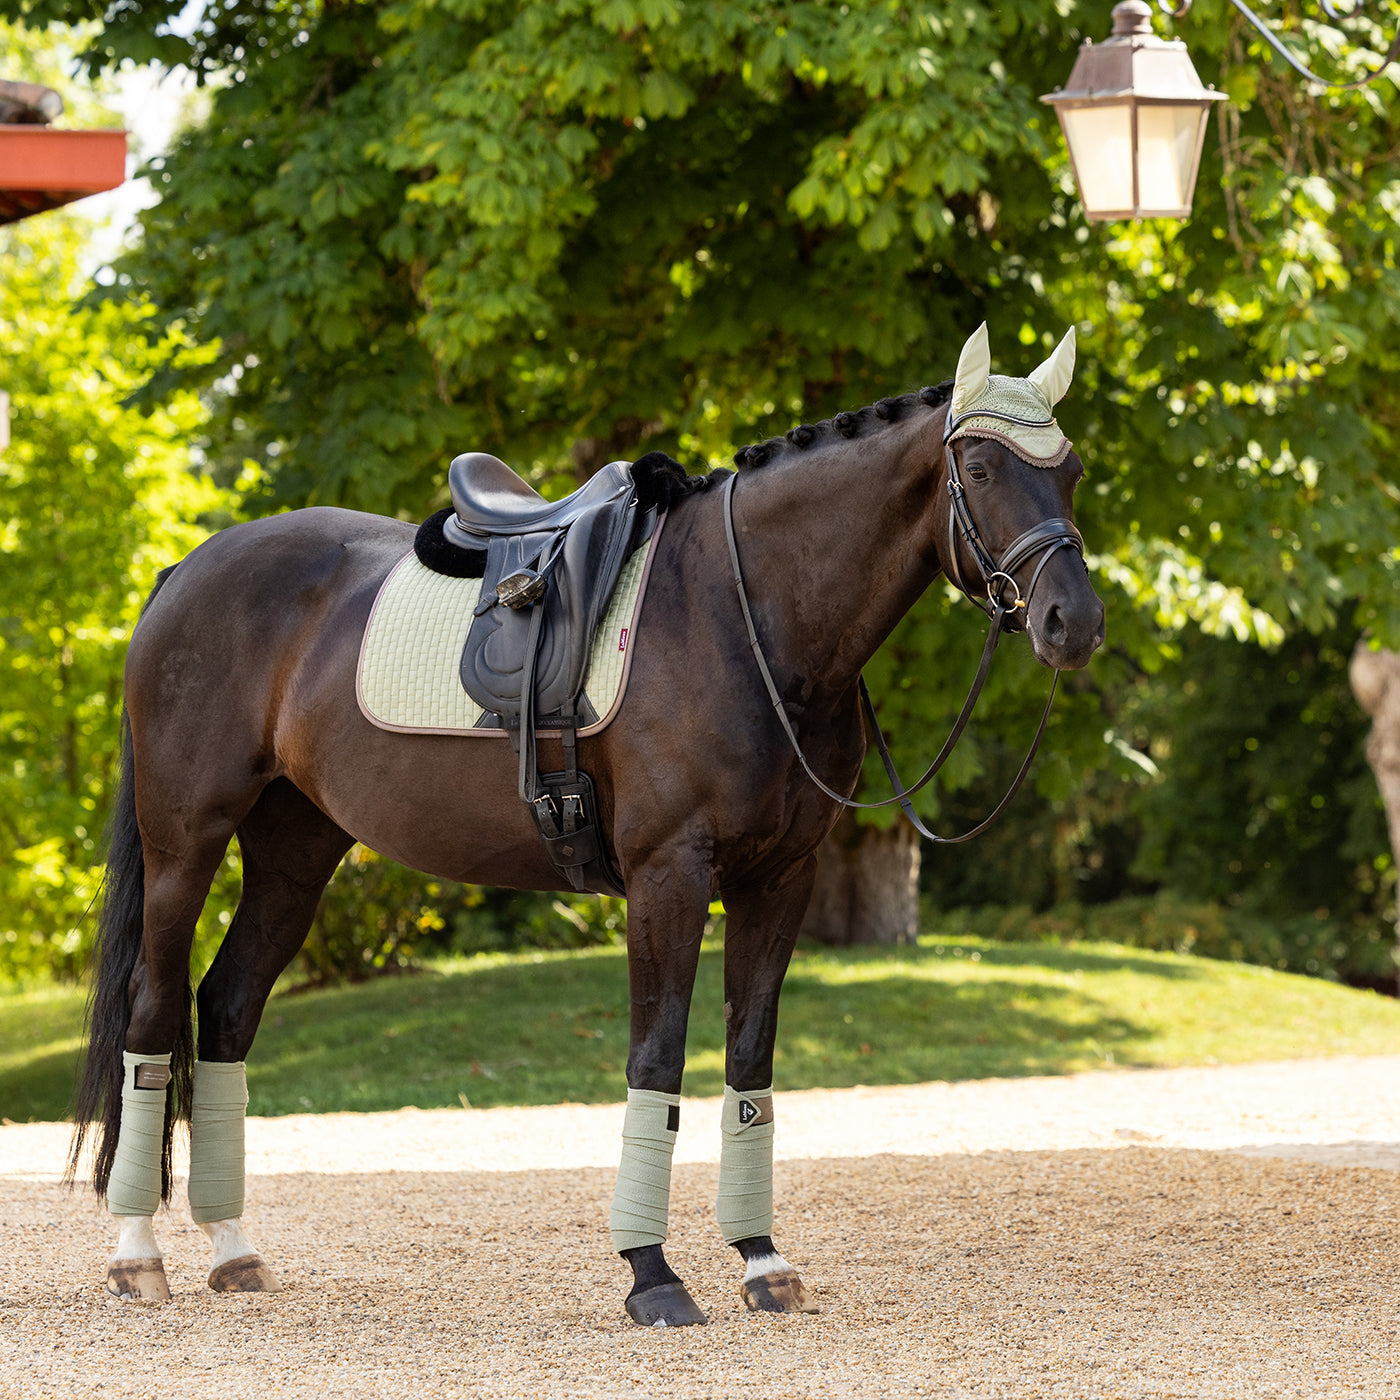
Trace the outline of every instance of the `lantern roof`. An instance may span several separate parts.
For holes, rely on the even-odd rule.
[[[1040,100],[1053,105],[1064,103],[1090,103],[1131,98],[1148,102],[1207,102],[1225,99],[1225,95],[1203,86],[1182,40],[1165,40],[1152,33],[1151,8],[1142,0],[1124,0],[1113,8],[1113,36],[1097,44],[1088,39],[1081,47],[1067,84]]]

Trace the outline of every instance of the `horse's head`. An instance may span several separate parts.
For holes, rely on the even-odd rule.
[[[1051,356],[1025,380],[992,375],[985,324],[970,338],[961,355],[944,425],[943,464],[940,498],[946,496],[948,523],[937,544],[941,563],[949,578],[978,603],[1005,608],[1004,627],[1027,631],[1039,662],[1058,669],[1082,668],[1105,639],[1105,609],[1091,586],[1083,558],[1082,542],[1073,524],[1072,495],[1083,473],[1083,466],[1050,412],[1069,387],[1074,365],[1074,332],[1069,331]]]

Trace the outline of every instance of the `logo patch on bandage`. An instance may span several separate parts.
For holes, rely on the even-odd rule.
[[[755,1124],[765,1124],[773,1121],[772,1095],[754,1100],[740,1098],[738,1102],[738,1113],[739,1127],[743,1128]]]
[[[168,1065],[157,1063],[142,1063],[136,1067],[134,1077],[134,1087],[138,1089],[164,1090],[171,1080],[172,1072]]]
[[[679,1105],[668,1105],[667,1131],[678,1132],[680,1121],[680,1110]]]

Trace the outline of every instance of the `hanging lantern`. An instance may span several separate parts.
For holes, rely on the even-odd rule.
[[[1183,42],[1159,39],[1152,31],[1151,8],[1142,0],[1124,0],[1113,8],[1113,36],[1100,44],[1083,43],[1066,86],[1040,99],[1055,108],[1069,149],[1073,174],[1089,220],[1189,217],[1210,107],[1226,95],[1203,87]]]

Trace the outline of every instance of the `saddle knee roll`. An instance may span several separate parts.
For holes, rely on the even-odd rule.
[[[117,1216],[153,1216],[161,1202],[166,1110],[171,1054],[124,1054],[120,1128],[107,1188],[108,1211]]]
[[[609,1221],[614,1248],[619,1252],[663,1243],[667,1237],[671,1167],[679,1121],[679,1095],[647,1090],[629,1089],[623,1129],[623,1150]]]
[[[190,1171],[188,1193],[191,1216],[198,1225],[242,1217],[245,1199],[245,1122],[248,1099],[245,1063],[195,1062],[193,1077],[191,1124]]]
[[[725,1242],[731,1244],[746,1239],[771,1235],[773,1223],[773,1196],[772,1177],[774,1122],[771,1088],[741,1093],[726,1084],[721,1118],[722,1140],[716,1215]]]

